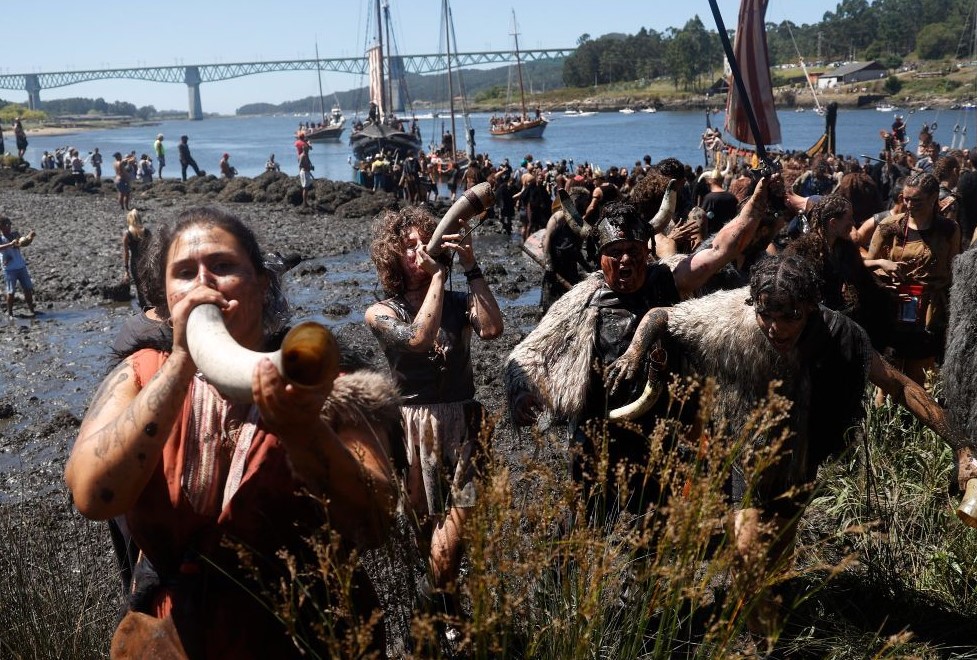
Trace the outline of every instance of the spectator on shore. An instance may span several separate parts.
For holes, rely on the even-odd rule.
[[[112,157],[116,160],[113,164],[114,172],[114,181],[118,194],[118,199],[120,207],[123,211],[129,211],[129,199],[131,192],[131,177],[130,172],[127,166],[127,159],[123,159],[121,152],[115,152]]]
[[[280,164],[276,161],[274,153],[271,153],[265,167],[265,171],[280,172]]]
[[[137,176],[140,181],[145,185],[151,185],[155,171],[151,158],[146,154],[142,154],[138,163]]]
[[[163,144],[164,137],[163,133],[159,133],[154,144],[154,151],[156,155],[159,179],[163,180],[163,169],[166,163],[165,158],[165,148]]]
[[[187,180],[187,167],[192,168],[196,176],[201,176],[204,174],[199,168],[192,156],[188,144],[188,135],[182,135],[178,147],[179,159],[181,167],[181,177],[184,182]]]
[[[102,177],[102,168],[103,158],[98,147],[95,147],[90,156],[90,161],[93,168],[96,182],[100,182]]]
[[[135,286],[137,298],[140,307],[144,312],[152,306],[147,300],[141,280],[139,265],[151,237],[151,233],[143,224],[139,209],[131,209],[126,217],[127,226],[122,238],[123,248],[124,282]]]
[[[302,192],[302,203],[303,207],[308,207],[308,195],[313,183],[314,178],[311,172],[314,169],[309,154],[310,147],[307,142],[303,147],[302,153],[299,158],[299,179]]]
[[[237,174],[237,170],[229,164],[229,153],[223,153],[219,162],[219,169],[221,177],[227,179],[232,179]]]
[[[26,262],[19,248],[29,245],[36,235],[33,229],[25,236],[12,229],[10,218],[0,216],[0,264],[4,274],[6,297],[6,310],[8,319],[13,319],[13,307],[15,290],[18,283],[20,284],[28,310],[27,316],[34,318],[35,314],[32,283]]]
[[[18,157],[23,160],[28,145],[28,141],[20,117],[14,119],[14,132],[17,150],[18,150]]]

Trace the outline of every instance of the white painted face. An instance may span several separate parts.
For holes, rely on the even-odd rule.
[[[224,229],[211,225],[197,224],[187,228],[173,240],[167,255],[165,285],[167,304],[170,309],[197,286],[205,286],[218,291],[229,301],[235,300],[239,302],[235,308],[225,311],[224,318],[228,331],[237,342],[246,347],[254,349],[260,346],[264,338],[262,319],[264,298],[269,285],[267,278],[257,273],[247,253],[234,235]]]

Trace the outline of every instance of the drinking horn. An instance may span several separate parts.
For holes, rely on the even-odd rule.
[[[265,353],[250,350],[237,343],[226,329],[221,310],[216,305],[202,304],[192,310],[187,321],[187,342],[192,359],[203,376],[227,398],[236,402],[252,402],[252,373],[259,360],[267,356],[289,384],[302,388],[313,388],[329,392],[339,371],[339,349],[333,335],[326,327],[314,322],[303,322],[292,328],[286,335],[279,350]]]
[[[652,229],[655,234],[662,233],[674,216],[677,200],[676,179],[670,179],[666,187],[659,210],[649,223]]]
[[[433,259],[443,252],[442,241],[444,235],[456,233],[460,222],[471,218],[483,212],[495,203],[495,196],[491,184],[487,182],[483,182],[474,186],[466,191],[450,208],[440,221],[427,245],[427,252]]]

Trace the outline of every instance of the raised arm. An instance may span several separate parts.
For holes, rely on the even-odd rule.
[[[425,352],[433,348],[440,329],[443,305],[446,270],[434,261],[419,242],[415,249],[418,259],[422,261],[424,269],[432,273],[428,289],[414,320],[410,323],[400,320],[389,306],[381,302],[370,307],[366,312],[365,319],[367,325],[383,346],[393,346],[412,352]]]
[[[744,205],[737,216],[727,224],[715,235],[711,247],[699,251],[680,262],[673,272],[673,276],[680,294],[687,296],[706,283],[708,279],[720,269],[739,255],[752,239],[755,232],[766,212],[769,182],[762,178],[758,183],[752,196]]]
[[[476,261],[471,232],[466,221],[462,221],[459,225],[461,233],[445,236],[444,247],[453,251],[458,255],[460,265],[468,282],[470,291],[469,314],[472,326],[480,338],[484,340],[496,338],[502,334],[504,326],[501,311]]]

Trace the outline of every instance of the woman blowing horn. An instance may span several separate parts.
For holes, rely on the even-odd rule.
[[[483,415],[482,405],[476,400],[470,349],[472,333],[485,341],[499,336],[504,329],[500,309],[475,259],[470,232],[463,217],[456,233],[444,235],[438,260],[431,257],[427,247],[436,229],[436,219],[422,207],[409,207],[399,211],[386,211],[375,219],[371,253],[381,285],[390,297],[369,307],[364,318],[384,352],[405,401],[401,409],[410,465],[406,486],[417,524],[422,556],[429,557],[432,581],[421,588],[422,595],[431,596],[431,587],[446,591],[443,602],[449,611],[453,604],[449,589],[458,576],[462,549],[462,527],[476,501],[474,473],[481,451],[478,445]],[[467,282],[467,291],[445,291],[452,253],[457,254]]]
[[[288,613],[288,627],[275,613],[280,607],[261,598],[270,585],[294,581],[290,570],[314,570],[307,539],[326,527],[339,535],[343,552],[381,543],[396,499],[388,459],[387,432],[396,413],[396,394],[381,378],[329,382],[317,388],[299,388],[287,383],[267,358],[259,359],[250,376],[253,403],[237,404],[226,399],[198,372],[186,340],[190,312],[202,305],[216,305],[234,342],[253,350],[267,350],[283,321],[284,304],[276,274],[265,267],[254,234],[240,220],[215,209],[199,208],[184,212],[173,225],[159,229],[145,265],[162,295],[156,313],[172,326],[172,345],[163,350],[143,348],[126,358],[106,377],[89,407],[64,473],[79,512],[96,521],[124,514],[135,541],[158,575],[158,580],[136,579],[135,591],[144,595],[121,625],[112,648],[140,649],[140,632],[159,624],[173,631],[189,657],[300,657],[299,638],[306,649],[326,656],[328,652],[310,624],[327,610],[331,588],[311,587],[313,596]],[[353,600],[375,610],[375,597],[367,580],[354,577]]]

